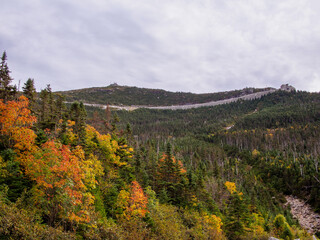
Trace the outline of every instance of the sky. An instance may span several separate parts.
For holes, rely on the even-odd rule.
[[[288,83],[300,90],[320,92],[320,0],[151,0],[2,0],[0,11],[0,52],[6,51],[8,58],[8,65],[15,84],[21,81],[21,88],[28,77],[35,80],[37,90],[41,90],[49,83],[54,91],[107,86],[113,83],[123,85],[163,89],[167,90],[200,93],[224,91],[249,87],[272,87],[279,88],[281,84]]]

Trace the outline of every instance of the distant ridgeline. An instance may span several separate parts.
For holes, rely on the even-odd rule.
[[[245,88],[241,90],[236,90],[223,92],[199,94],[180,92],[173,92],[157,89],[138,88],[136,87],[120,86],[116,84],[112,84],[107,87],[98,87],[58,92],[66,97],[66,102],[81,101],[87,103],[110,105],[120,105],[120,104],[128,106],[136,105],[155,106],[187,105],[192,104],[203,103],[222,100],[246,95],[259,92],[273,90],[273,88]]]
[[[246,88],[242,90],[207,94],[178,93],[168,92],[161,90],[126,87],[121,87],[116,84],[111,84],[107,89],[95,88],[70,91],[66,92],[71,94],[75,101],[82,101],[86,106],[97,107],[104,109],[108,107],[119,110],[135,110],[140,108],[144,108],[161,110],[173,110],[186,109],[215,106],[235,102],[241,100],[250,100],[260,98],[265,95],[278,91],[273,88],[256,89],[252,88]],[[111,102],[121,101],[116,104],[101,104],[99,99],[92,100],[92,97],[100,94],[103,93],[100,99],[112,98]],[[140,92],[136,91],[134,95],[124,95],[128,98],[123,100],[123,91],[119,93],[119,89],[132,89],[144,91]],[[287,84],[282,84],[279,90],[289,92],[296,91],[295,88]],[[140,103],[153,102],[153,105],[142,105],[132,104],[138,100]],[[128,100],[131,96],[130,105],[123,104],[123,102]],[[159,97],[159,92],[166,95],[169,98]],[[173,103],[174,101],[181,104],[175,104],[167,105],[168,101]],[[201,102],[197,103],[195,100],[199,101],[207,98],[207,102]],[[87,99],[78,99],[79,95]],[[88,94],[83,95],[84,91]],[[217,99],[213,100],[209,101],[209,99]],[[70,101],[73,98],[69,98]]]

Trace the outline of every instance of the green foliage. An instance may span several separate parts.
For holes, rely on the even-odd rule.
[[[288,224],[284,216],[280,214],[276,216],[273,222],[274,231],[277,236],[283,238],[283,239],[287,239],[289,240],[294,239],[294,237],[289,225]]]
[[[0,152],[0,169],[1,167],[0,174],[0,189],[4,189],[7,188],[6,197],[9,201],[15,202],[21,195],[24,191],[31,188],[32,184],[29,178],[22,173],[22,167],[16,160],[16,154],[13,150],[9,148]]]
[[[250,231],[248,230],[250,220],[249,213],[248,204],[246,204],[242,196],[237,193],[232,193],[230,203],[229,201],[226,215],[225,224],[226,233],[229,239],[240,239],[241,236],[244,235],[246,231]]]
[[[85,135],[85,128],[86,124],[85,122],[87,113],[82,102],[75,102],[71,105],[70,110],[70,119],[75,122],[75,125],[73,127],[73,131],[78,137],[78,145],[79,143],[83,144],[84,143]]]
[[[36,93],[36,90],[34,84],[34,79],[29,78],[24,85],[23,90],[23,94],[28,98],[30,106],[30,108],[34,113],[35,111]]]

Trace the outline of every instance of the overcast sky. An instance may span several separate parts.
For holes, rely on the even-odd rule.
[[[105,86],[115,82],[121,85],[166,89],[171,91],[212,92],[239,89],[246,87],[278,87],[283,83],[288,83],[300,90],[320,91],[320,0],[127,0],[2,0],[0,10],[0,52],[7,51],[9,68],[16,84],[20,79],[22,84],[30,77],[35,79],[37,91],[50,84],[53,90],[65,90],[92,87]]]

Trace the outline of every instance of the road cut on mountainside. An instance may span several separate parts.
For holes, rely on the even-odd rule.
[[[275,89],[271,89],[271,90],[264,91],[245,95],[238,97],[231,98],[217,101],[212,101],[204,103],[191,104],[183,105],[161,106],[141,106],[143,105],[137,106],[125,106],[109,105],[109,107],[114,109],[132,111],[141,108],[151,109],[164,110],[182,110],[196,108],[204,107],[208,107],[231,103],[240,100],[251,100],[261,98],[261,97],[274,92],[278,90]],[[101,109],[106,109],[108,105],[98,104],[87,103],[83,103],[84,105],[89,106],[103,108]]]

